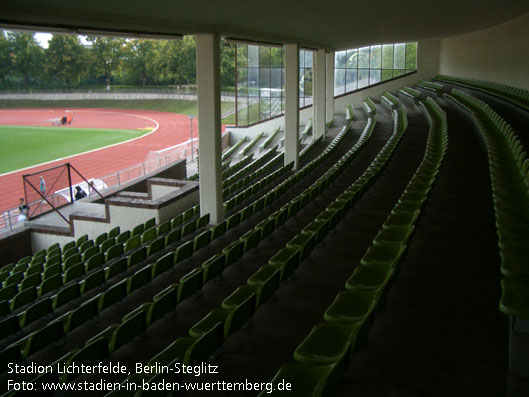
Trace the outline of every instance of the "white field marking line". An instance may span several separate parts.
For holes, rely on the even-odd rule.
[[[133,138],[126,141],[121,142],[113,144],[103,147],[76,154],[42,163],[16,170],[1,174],[0,173],[0,177],[6,176],[15,173],[27,170],[36,167],[42,166],[53,163],[58,161],[62,161],[78,156],[94,152],[126,143],[134,141],[147,136],[157,131],[159,127],[159,123],[155,120],[151,118],[144,116],[139,115],[116,112],[110,112],[94,111],[94,113],[100,112],[101,113],[110,113],[126,115],[132,116],[145,119],[153,122],[156,126],[152,131],[139,137]],[[84,111],[90,112],[89,110],[79,110]]]

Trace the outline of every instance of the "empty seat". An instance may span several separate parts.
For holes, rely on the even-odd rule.
[[[36,303],[30,306],[21,314],[20,319],[21,327],[24,327],[29,324],[43,317],[52,311],[52,305],[50,297],[43,299]]]
[[[127,279],[126,279],[112,286],[105,292],[102,295],[99,302],[99,310],[100,312],[112,305],[126,298],[127,296]]]
[[[165,237],[161,237],[156,239],[149,244],[147,248],[147,256],[150,256],[164,249],[165,247]]]
[[[101,285],[105,282],[105,273],[103,269],[100,269],[86,277],[85,279],[80,282],[81,294],[83,294],[90,290],[98,287]]]
[[[59,321],[54,321],[43,328],[29,335],[29,336],[22,354],[25,359],[32,354],[40,350],[44,347],[61,339],[64,335],[63,324]]]
[[[15,310],[25,305],[34,301],[37,297],[37,290],[35,287],[31,287],[27,289],[20,292],[15,295],[14,296],[10,304],[11,310]]]
[[[146,259],[147,255],[147,248],[145,247],[141,247],[135,251],[130,254],[127,258],[127,263],[128,267],[130,267]]]
[[[200,290],[203,284],[203,268],[196,268],[191,271],[183,276],[181,278],[178,284],[177,298],[177,302],[179,303],[196,292]]]
[[[193,252],[194,241],[192,240],[191,240],[179,246],[176,250],[175,256],[174,258],[175,264],[176,264],[191,256]]]
[[[124,273],[127,269],[127,259],[125,258],[120,258],[119,260],[115,261],[105,268],[105,276],[106,280],[108,280],[114,277],[119,274]]]
[[[151,282],[152,276],[152,271],[151,266],[148,265],[134,273],[128,280],[127,291],[129,293],[141,287],[146,285]]]
[[[98,306],[99,302],[99,296],[97,296],[85,302],[84,302],[77,308],[71,311],[64,317],[63,322],[65,332],[67,333],[90,320],[98,314],[99,310]]]
[[[152,269],[153,274],[152,275],[153,278],[167,271],[172,268],[174,261],[174,253],[170,252],[157,260]]]
[[[63,305],[76,299],[80,296],[80,288],[79,284],[75,283],[71,285],[66,287],[65,287],[59,291],[56,295],[53,300],[53,309],[55,310]]]
[[[209,259],[202,263],[203,275],[203,282],[204,284],[208,281],[218,276],[221,276],[225,266],[225,255],[222,253],[215,255]]]

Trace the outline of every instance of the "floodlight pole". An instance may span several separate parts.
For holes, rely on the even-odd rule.
[[[193,120],[195,117],[195,115],[191,114],[187,116],[189,117],[191,126],[190,131],[191,145],[192,163],[194,160],[194,153],[193,134]]]

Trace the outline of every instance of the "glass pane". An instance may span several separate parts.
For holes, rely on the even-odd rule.
[[[393,56],[394,50],[393,52],[394,47],[392,43],[391,45],[385,45],[383,46],[382,59],[382,68],[385,69],[393,69],[394,61]]]
[[[271,96],[276,97],[280,97],[281,95],[282,82],[281,81],[281,68],[272,68],[271,71]]]
[[[369,69],[358,69],[358,88],[362,88],[368,86],[369,84]]]
[[[405,43],[398,43],[400,44],[395,44],[394,55],[394,69],[405,69]]]
[[[240,98],[238,98],[238,125],[247,125],[248,123],[248,98],[244,97]]]
[[[237,45],[237,63],[238,67],[247,67],[248,59],[248,46],[246,45]]]
[[[305,51],[305,57],[304,64],[305,68],[312,68],[313,66],[313,55],[312,51]]]
[[[248,45],[248,56],[249,66],[252,67],[258,67],[259,65],[259,46],[252,45]]]
[[[370,69],[370,85],[375,84],[381,81],[381,70],[377,69]]]
[[[383,69],[382,72],[382,80],[387,80],[393,78],[393,69]]]
[[[359,49],[358,66],[358,68],[369,68],[369,47],[364,47]]]
[[[270,103],[270,99],[268,98],[261,98],[260,105],[260,121],[265,120],[270,118],[270,110],[271,112]]]
[[[279,98],[271,98],[271,112],[270,116],[273,117],[281,114],[282,110],[281,109],[281,99]]]
[[[382,55],[381,53],[382,47],[379,45],[375,46],[371,46],[370,57],[370,69],[380,69],[382,66],[382,60],[381,62]]]
[[[259,118],[259,102],[252,102],[248,109],[248,114],[249,124],[253,124],[260,121]]]
[[[357,88],[357,69],[348,69],[346,73],[346,92],[350,92],[356,90]]]
[[[344,68],[346,64],[347,52],[345,51],[339,51],[335,53],[335,68]]]
[[[282,48],[276,47],[278,48],[275,47],[271,48],[271,66],[274,67],[281,67],[283,66],[283,62],[282,55],[283,57]]]
[[[248,92],[247,90],[248,80],[248,69],[246,68],[238,68],[237,71],[238,76],[237,77],[237,87],[238,95],[241,96],[246,96]]]
[[[249,68],[248,73],[248,95],[251,96],[258,96],[259,94],[259,69],[257,68]]]
[[[270,47],[263,46],[259,46],[259,66],[262,67],[270,67],[271,65],[270,52]]]
[[[262,96],[269,97],[270,95],[270,91],[271,85],[270,76],[271,72],[270,68],[260,68],[260,80],[259,84],[260,88],[260,95]]]
[[[358,66],[358,49],[354,49],[350,50],[347,50],[347,60],[346,67],[349,68],[357,68]]]
[[[345,69],[335,69],[334,74],[335,75],[334,82],[334,87],[335,85],[334,91],[335,95],[340,95],[344,93],[345,93]]]
[[[416,41],[411,43],[407,43],[406,46],[406,69],[413,70],[415,70],[417,66],[417,45]]]
[[[299,68],[302,69],[304,68],[304,62],[305,52],[304,50],[300,50],[299,53]],[[301,73],[300,74],[301,76]]]
[[[312,68],[306,68],[302,77],[302,81],[303,89],[304,96],[312,96]]]

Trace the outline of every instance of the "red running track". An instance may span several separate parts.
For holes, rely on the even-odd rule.
[[[190,121],[185,115],[153,111],[118,109],[72,109],[67,111],[73,116],[73,122],[71,126],[65,126],[61,128],[80,127],[93,128],[138,129],[158,126],[156,131],[134,140],[82,154],[72,156],[55,161],[0,176],[1,195],[0,200],[0,207],[2,211],[18,206],[19,198],[24,196],[22,175],[32,173],[69,162],[84,176],[88,179],[102,177],[120,170],[143,162],[149,151],[160,150],[187,141],[190,137]],[[64,109],[0,109],[0,124],[7,125],[51,126],[62,116],[66,114]],[[198,138],[198,120],[193,119],[193,136]]]

